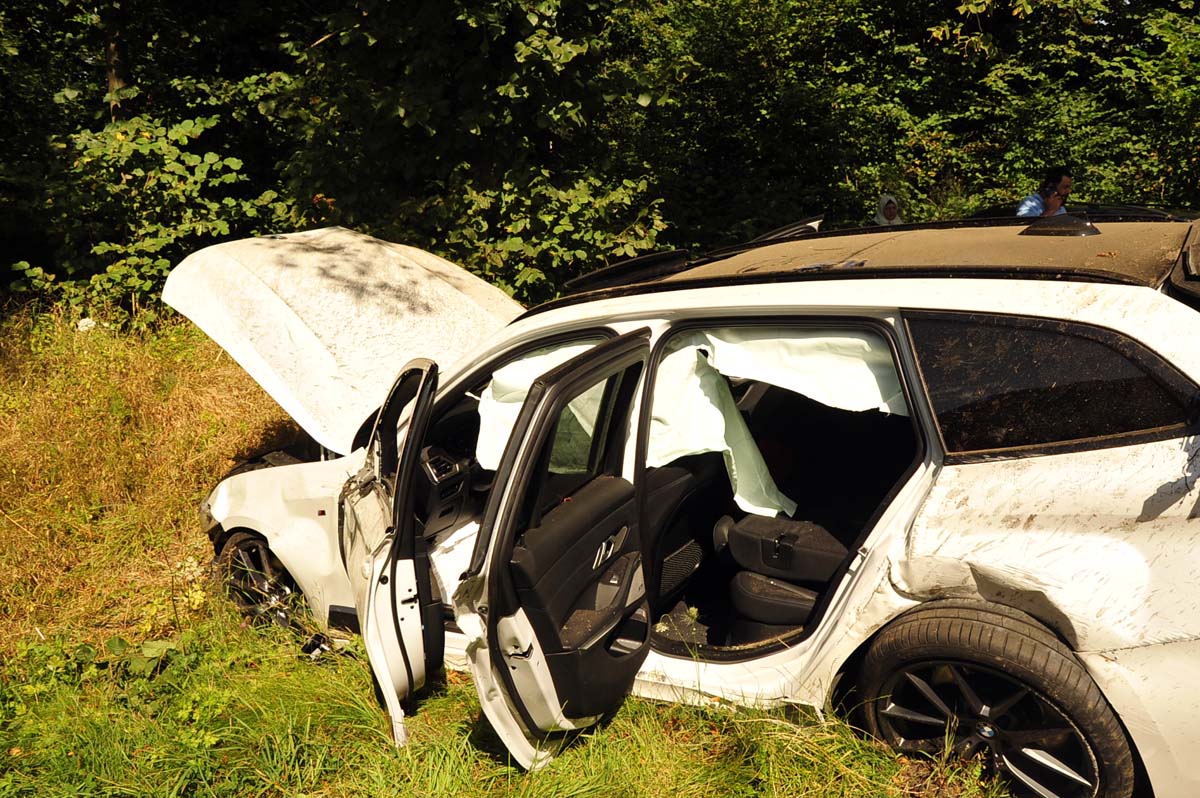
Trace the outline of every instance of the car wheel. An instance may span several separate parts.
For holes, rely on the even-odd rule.
[[[1049,798],[1129,798],[1134,784],[1133,755],[1118,719],[1093,680],[1061,641],[1029,615],[1001,606],[969,601],[943,601],[906,613],[884,629],[872,642],[864,658],[858,679],[866,730],[901,752],[938,755],[948,750],[964,757],[981,756],[991,771],[1006,779],[1014,796]]]
[[[250,620],[257,623],[273,623],[285,627],[291,625],[291,613],[298,594],[294,580],[262,538],[247,532],[235,532],[226,539],[214,561],[214,568],[228,595]]]

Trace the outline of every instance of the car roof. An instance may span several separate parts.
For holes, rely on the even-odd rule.
[[[1026,272],[1076,274],[1086,277],[1103,277],[1150,286],[1160,286],[1178,257],[1190,226],[1186,223],[1106,223],[1100,235],[1022,235],[1029,227],[1011,226],[941,229],[886,229],[877,232],[825,237],[816,236],[749,250],[666,277],[665,281],[703,279],[767,273],[783,274],[803,270],[829,271],[838,277],[845,270],[897,272],[946,273],[995,271],[1016,276]]]
[[[918,225],[820,233],[782,242],[755,242],[690,261],[678,257],[672,265],[657,264],[640,274],[635,269],[622,273],[623,282],[551,301],[525,315],[569,304],[631,294],[744,283],[901,277],[1003,278],[1118,283],[1158,288],[1170,274],[1190,236],[1200,223],[1176,220],[1101,223],[1097,234],[1064,233],[1035,235],[1028,232],[1054,224],[1054,217],[1038,223],[935,227]]]

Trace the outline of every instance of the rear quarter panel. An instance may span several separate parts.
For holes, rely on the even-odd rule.
[[[904,553],[893,563],[892,580],[900,591],[919,599],[953,596],[980,597],[1024,609],[1052,627],[1078,651],[1096,651],[1200,638],[1200,589],[1193,577],[1200,565],[1200,437],[1194,436],[1078,452],[943,466],[926,503],[909,532]],[[963,303],[962,309],[1062,318],[1112,329],[1143,343],[1200,384],[1200,314],[1156,290],[1118,285],[1014,283]],[[934,295],[924,308],[947,307],[942,297]]]
[[[1200,572],[1200,488],[1200,438],[1186,438],[1086,452],[944,467],[909,534],[904,555],[893,564],[892,579],[898,590],[915,598],[978,597],[1022,609],[1052,627],[1077,651],[1098,651],[1200,638],[1200,586],[1194,576]]]

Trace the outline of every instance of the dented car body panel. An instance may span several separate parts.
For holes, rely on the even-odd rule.
[[[1029,459],[945,467],[910,534],[903,560],[897,561],[891,578],[899,591],[917,598],[973,596],[1023,609],[1055,630],[1077,651],[1101,651],[1200,639],[1200,597],[1182,590],[1200,565],[1200,539],[1193,521],[1200,490],[1192,473],[1197,442],[1190,437],[1137,445]]]
[[[355,606],[339,556],[337,498],[342,486],[361,466],[364,451],[360,450],[344,458],[249,471],[226,478],[210,493],[204,504],[204,513],[215,528],[210,532],[218,549],[225,538],[238,531],[251,531],[263,537],[296,581],[316,617],[323,622],[329,618],[331,608]]]
[[[1200,565],[1200,494],[1194,398],[1200,379],[1200,315],[1162,287],[1188,224],[1085,245],[1073,241],[1064,261],[1078,257],[1092,271],[1126,255],[1136,276],[1094,280],[1086,275],[1025,279],[993,255],[988,274],[897,273],[890,263],[870,280],[829,269],[821,278],[756,284],[730,275],[762,259],[764,271],[787,272],[786,250],[769,247],[735,256],[737,268],[717,262],[692,285],[684,273],[670,290],[598,291],[589,302],[562,302],[516,320],[442,373],[429,445],[467,469],[474,449],[457,452],[462,418],[470,417],[494,370],[562,345],[584,372],[598,332],[617,337],[644,328],[649,355],[619,410],[630,419],[624,436],[612,437],[609,476],[629,482],[651,541],[640,550],[653,599],[669,595],[705,619],[704,595],[718,593],[734,620],[694,628],[669,600],[651,609],[652,626],[618,626],[613,633],[618,659],[644,635],[652,642],[627,689],[658,700],[767,706],[789,703],[823,707],[880,635],[909,613],[955,598],[1016,610],[1034,619],[1070,649],[1118,715],[1158,797],[1194,794],[1200,783],[1187,764],[1200,750],[1200,734],[1191,730],[1195,692],[1181,670],[1200,668],[1200,597],[1190,584]],[[724,396],[724,425],[744,424],[753,462],[791,503],[773,521],[785,536],[811,534],[787,519],[818,519],[819,528],[841,531],[838,565],[817,580],[767,558],[707,583],[747,517],[766,518],[776,510],[728,506],[732,527],[712,512],[690,522],[694,547],[667,545],[678,525],[653,513],[677,500],[654,480],[686,465],[675,481],[702,486],[678,501],[687,519],[699,495],[719,493],[727,477],[737,493],[737,445],[709,462],[719,443],[677,444],[661,463],[645,464],[653,421],[695,399],[653,384],[672,345],[697,331],[719,336],[729,329],[883,336],[903,398],[879,409],[804,403],[765,377],[723,364],[703,345],[696,351],[716,374],[700,381]],[[551,734],[590,724],[595,717],[571,714],[573,682],[556,662],[558,641],[543,619],[555,606],[539,604],[541,571],[495,575],[543,553],[535,539],[540,509],[530,521],[512,508],[506,550],[492,539],[483,561],[475,541],[493,533],[481,502],[428,540],[433,579],[458,628],[445,634],[446,663],[475,673],[485,712],[522,765],[539,768],[552,754],[529,729]],[[948,412],[938,370],[912,320],[941,314],[967,324],[977,319],[1028,327],[1129,359],[1132,376],[1112,389],[1084,374],[1070,390],[1091,391],[1085,417],[1114,415],[1122,428],[1099,435],[967,451],[946,427],[967,416]],[[338,558],[337,497],[343,483],[364,463],[362,449],[347,458],[240,474],[219,485],[209,502],[215,524],[262,532],[325,621],[330,607],[356,604]],[[485,483],[505,491],[502,507],[536,507],[543,499],[514,470],[545,463],[544,439],[512,440],[508,464],[491,453]],[[775,579],[810,604],[805,621],[779,623],[736,594],[737,579]],[[1141,408],[1126,408],[1117,394],[1134,379],[1161,392],[1170,423],[1141,429]],[[788,475],[804,454],[809,475],[846,474],[840,483],[810,492]],[[1038,370],[1015,365],[997,400],[1029,390]],[[1053,269],[1054,240],[1037,242],[1038,270]],[[798,408],[822,419],[811,430],[789,430]],[[523,604],[506,606],[503,583],[515,577]],[[811,369],[818,383],[829,362],[816,358],[792,366]],[[1070,775],[1095,787],[1101,778],[1074,764]],[[853,445],[826,436],[841,425],[858,437]],[[609,561],[605,541],[591,569],[598,576]],[[1121,247],[1139,241],[1155,242],[1143,257]],[[576,406],[570,425],[596,423]],[[538,378],[554,389],[561,365]],[[493,448],[512,430],[488,429]],[[916,239],[888,250],[911,257]],[[1030,393],[1021,408],[1047,406]],[[976,420],[990,404],[968,404]]]

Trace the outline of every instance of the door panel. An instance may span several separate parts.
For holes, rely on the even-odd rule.
[[[621,703],[649,649],[649,612],[643,572],[637,488],[620,473],[626,444],[631,438],[631,410],[648,350],[648,333],[641,331],[613,340],[543,375],[532,387],[497,474],[472,563],[454,600],[463,631],[478,629],[482,638],[468,643],[468,656],[486,714],[516,759],[527,767],[538,767],[549,759],[547,736],[588,726]]]
[[[519,538],[509,561],[519,603],[534,624],[547,651],[574,649],[616,623],[624,607],[618,600],[620,592],[627,593],[640,559],[637,535],[630,534],[636,513],[633,485],[620,477],[598,476],[545,516],[541,525],[528,530]],[[635,558],[617,570],[609,567],[628,554]],[[604,571],[600,580],[591,577],[599,571]]]
[[[393,496],[392,524],[394,533],[387,566],[393,588],[389,595],[395,635],[412,634],[419,623],[423,656],[422,672],[430,674],[440,671],[443,665],[444,630],[441,600],[434,590],[428,554],[428,544],[422,525],[416,516],[417,480],[423,479],[421,454],[432,419],[433,407],[438,381],[437,365],[425,360],[427,373],[417,389],[402,449],[398,453],[397,474]],[[405,632],[401,620],[408,617],[415,617]],[[388,435],[395,439],[395,426]]]
[[[339,509],[339,543],[347,576],[350,581],[371,668],[392,721],[393,738],[398,746],[406,743],[403,703],[424,685],[428,674],[440,668],[444,642],[439,601],[433,598],[431,576],[423,542],[413,516],[412,484],[421,444],[427,429],[437,381],[437,366],[430,361],[412,361],[403,368],[377,418],[362,470],[343,487]],[[412,407],[402,449],[397,446],[399,415],[410,402]]]

